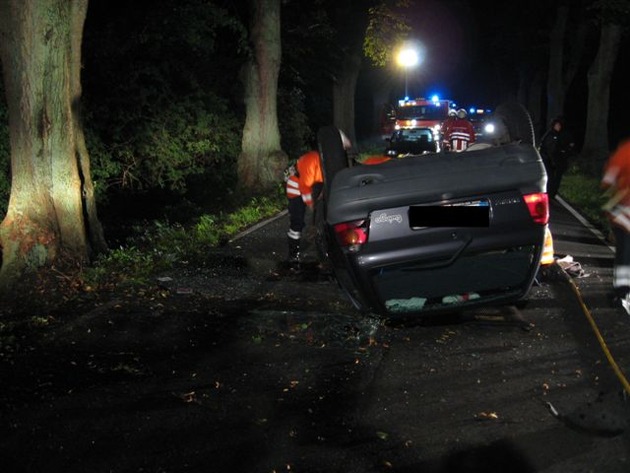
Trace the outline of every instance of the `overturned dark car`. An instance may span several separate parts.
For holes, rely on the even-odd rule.
[[[472,146],[466,152],[437,152],[391,160],[377,165],[361,165],[348,158],[339,130],[334,127],[321,128],[318,135],[324,178],[324,190],[315,212],[320,254],[330,262],[339,285],[359,310],[389,316],[401,314],[429,314],[458,311],[481,306],[507,305],[524,303],[539,268],[549,216],[545,168],[535,147],[532,123],[526,109],[511,102],[498,107],[494,115],[496,129],[494,142]]]

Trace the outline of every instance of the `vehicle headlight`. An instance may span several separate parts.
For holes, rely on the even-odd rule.
[[[495,125],[492,123],[488,123],[483,128],[485,133],[491,134],[495,132]]]

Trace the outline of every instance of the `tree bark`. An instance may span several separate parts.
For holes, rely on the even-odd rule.
[[[581,158],[590,164],[591,169],[595,175],[600,175],[603,164],[610,153],[608,134],[608,121],[610,97],[610,88],[612,76],[623,32],[623,26],[616,24],[606,23],[601,26],[600,40],[596,56],[588,71],[587,77],[588,81],[588,87],[587,116],[584,142],[582,147]]]
[[[568,3],[564,3],[558,6],[556,14],[556,20],[550,36],[550,50],[547,87],[547,110],[546,115],[547,127],[552,119],[563,114],[567,92],[577,74],[584,50],[587,26],[586,20],[582,20],[570,30],[571,41],[566,42],[570,7]],[[567,54],[565,43],[570,45],[570,49]]]
[[[355,114],[355,99],[357,82],[362,62],[362,58],[359,52],[348,54],[339,75],[333,77],[333,124],[344,132],[355,147],[356,145]]]
[[[564,48],[564,41],[568,19],[569,9],[568,5],[560,5],[556,10],[556,19],[550,36],[549,63],[547,85],[547,110],[546,121],[548,122],[563,113],[565,96],[565,91],[563,85],[563,70]]]
[[[242,151],[238,161],[238,175],[240,188],[252,193],[269,191],[277,185],[287,164],[287,155],[281,150],[277,111],[277,100],[278,80],[281,61],[280,12],[281,5],[280,0],[251,0],[252,21],[250,28],[250,37],[253,48],[253,56],[242,69],[242,80],[244,87],[244,99],[246,110],[246,120],[243,132]]]
[[[517,101],[525,106],[531,117],[537,141],[541,134],[541,130],[545,127],[541,123],[543,114],[542,109],[542,100],[544,92],[544,73],[539,69],[533,68],[522,74],[519,83],[519,91],[517,97]]]
[[[105,247],[102,229],[97,217],[90,171],[89,157],[85,144],[80,114],[80,57],[83,29],[88,0],[0,0],[0,51],[8,108],[11,151],[11,192],[6,216],[0,225],[0,247],[2,251],[2,264],[0,270],[0,291],[7,291],[24,272],[56,263],[62,258],[86,263],[94,251],[103,251]]]

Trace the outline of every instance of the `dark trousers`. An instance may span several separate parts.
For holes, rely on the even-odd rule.
[[[560,186],[563,175],[567,171],[567,166],[562,164],[554,166],[549,166],[548,171],[548,183],[547,190],[549,197],[553,198],[556,196]]]
[[[288,210],[290,222],[290,226],[289,227],[291,231],[301,233],[305,226],[306,205],[303,200],[300,196],[288,199]]]
[[[302,232],[302,231],[306,225],[305,219],[307,207],[302,198],[300,196],[288,199],[288,209],[290,221],[290,232]],[[315,183],[312,188],[312,192],[313,202],[317,201],[323,189],[323,183]]]

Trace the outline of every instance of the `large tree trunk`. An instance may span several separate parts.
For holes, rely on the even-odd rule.
[[[355,114],[355,99],[357,82],[362,62],[361,54],[357,53],[348,55],[339,74],[333,77],[333,124],[344,132],[355,147],[356,145]]]
[[[280,11],[281,5],[280,0],[251,0],[252,20],[250,30],[250,38],[254,49],[253,56],[244,67],[242,71],[246,111],[246,120],[243,132],[242,150],[238,163],[239,186],[244,190],[252,193],[270,190],[277,185],[287,164],[287,155],[281,150],[277,111],[277,99],[278,79],[281,61]]]
[[[547,127],[554,118],[564,114],[565,101],[567,92],[577,73],[583,55],[587,28],[587,22],[582,20],[572,28],[567,28],[570,10],[569,2],[558,5],[556,12],[556,19],[550,37],[549,59],[547,89],[547,110],[546,117]],[[567,31],[570,31],[570,41],[566,41]],[[565,44],[571,45],[567,55]]]
[[[547,85],[547,122],[563,113],[565,97],[565,91],[563,85],[564,42],[569,11],[568,5],[560,5],[556,10],[556,19],[550,35],[549,62]]]
[[[373,92],[372,103],[373,107],[371,129],[371,135],[375,137],[380,141],[382,137],[382,129],[383,109],[386,104],[391,104],[390,95],[392,87],[390,83],[385,83],[385,81],[380,81],[380,86],[374,88]]]
[[[530,113],[537,139],[542,135],[540,133],[544,126],[543,122],[542,99],[544,92],[544,74],[540,71],[536,71],[530,81],[528,91],[528,98],[525,103],[527,108]]]
[[[0,271],[0,290],[8,290],[24,271],[58,262],[62,257],[87,263],[93,251],[105,250],[105,243],[95,207],[88,154],[86,149],[79,110],[81,93],[80,78],[80,59],[83,28],[88,0],[0,0],[0,53],[8,108],[11,151],[11,192],[6,216],[0,225],[0,246],[2,250],[2,265]]]
[[[622,35],[622,26],[615,24],[603,24],[601,28],[600,41],[597,54],[588,71],[588,87],[587,116],[584,142],[581,153],[581,158],[589,164],[592,171],[597,175],[601,172],[602,166],[610,152],[608,136],[608,122],[611,80]]]

